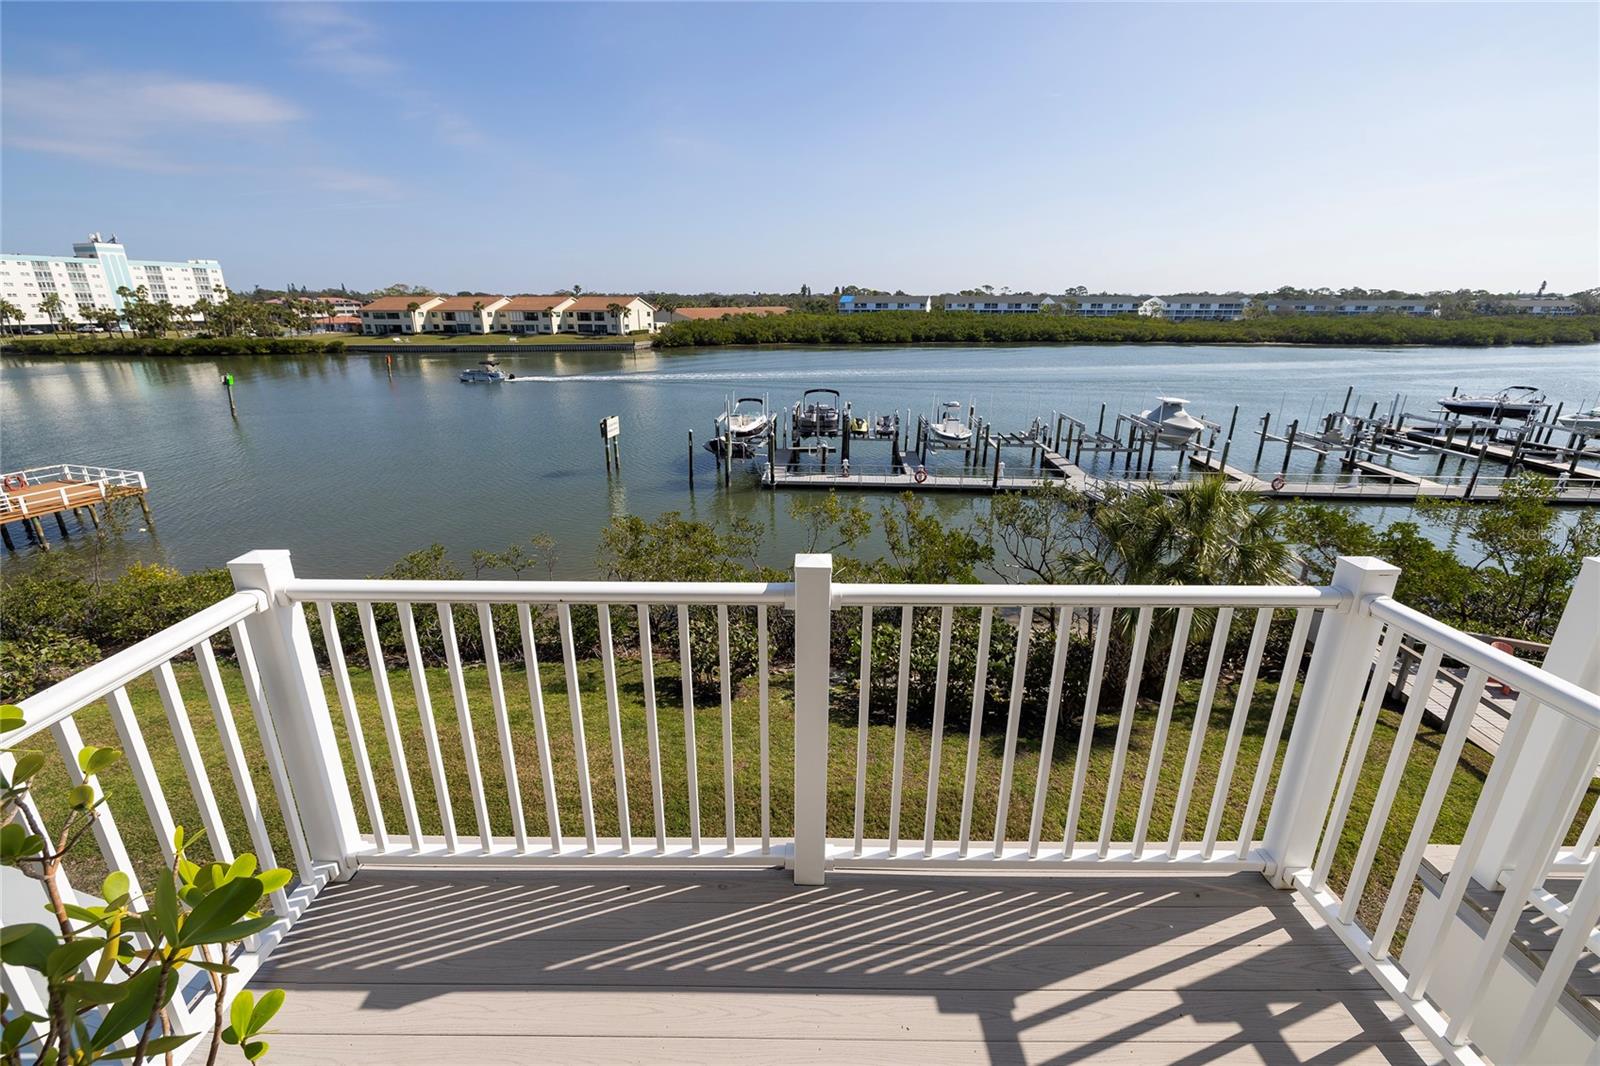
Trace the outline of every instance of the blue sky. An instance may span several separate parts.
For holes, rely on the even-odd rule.
[[[1056,291],[1072,285],[1131,292],[1303,285],[1572,290],[1600,284],[1600,5],[1507,5],[453,4],[4,3],[0,248],[59,253],[91,229],[117,232],[135,257],[219,257],[235,286],[421,283],[452,290],[764,290],[856,284],[934,292],[981,284]]]

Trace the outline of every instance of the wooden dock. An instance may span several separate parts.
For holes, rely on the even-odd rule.
[[[1515,464],[1541,473],[1600,482],[1600,467],[1584,465],[1573,459],[1555,461],[1507,445],[1481,441],[1473,442],[1470,436],[1466,439],[1428,429],[1411,428],[1400,431],[1398,435],[1401,439],[1422,443],[1436,449],[1465,457],[1481,456],[1508,465]]]
[[[0,474],[0,539],[7,550],[17,550],[10,527],[19,525],[25,538],[43,550],[49,550],[42,519],[53,516],[63,538],[70,536],[65,517],[70,511],[82,528],[99,527],[102,516],[109,517],[109,508],[114,500],[131,498],[137,501],[148,523],[152,521],[147,499],[148,485],[143,472],[75,464],[56,464]]]

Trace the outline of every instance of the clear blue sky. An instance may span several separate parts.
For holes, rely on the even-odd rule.
[[[1225,5],[741,5],[5,3],[0,65],[4,125],[0,244],[6,251],[63,252],[88,230],[116,231],[136,257],[219,257],[235,286],[422,283],[450,290],[540,291],[577,283],[591,290],[826,290],[847,283],[932,292],[978,285],[1160,292],[1297,285],[1574,290],[1600,283],[1600,5]]]

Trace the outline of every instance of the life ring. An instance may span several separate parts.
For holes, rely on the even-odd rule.
[[[1273,491],[1281,491],[1284,487],[1286,483],[1285,477],[1281,474],[1274,476],[1270,483]]]
[[[4,479],[3,486],[5,490],[10,491],[25,488],[28,483],[26,478],[20,474],[7,475]]]
[[[928,475],[925,466],[919,466],[914,473],[914,478],[917,484],[921,484],[926,482]]]
[[[1515,695],[1515,690],[1505,682],[1492,677],[1487,680],[1487,686],[1491,688],[1498,688],[1501,697],[1509,697]],[[1503,640],[1495,640],[1490,643],[1492,647],[1509,655],[1514,654],[1514,646]]]

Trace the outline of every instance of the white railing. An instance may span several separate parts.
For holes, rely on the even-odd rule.
[[[143,472],[74,464],[55,464],[0,474],[0,514],[13,514],[25,517],[73,506],[85,506],[107,498],[113,489],[130,488],[148,488]],[[98,491],[85,493],[86,488]],[[49,497],[53,490],[55,500]]]
[[[1375,560],[1341,559],[1330,587],[868,585],[834,583],[828,556],[797,556],[792,583],[725,583],[317,580],[296,577],[285,552],[254,552],[231,563],[237,594],[23,702],[27,728],[1,738],[7,748],[48,733],[72,769],[81,718],[103,700],[139,797],[114,797],[95,833],[107,866],[134,870],[119,824],[141,816],[169,859],[175,807],[195,814],[220,858],[227,859],[240,821],[265,866],[284,839],[301,880],[271,902],[283,921],[242,960],[248,973],[330,879],[367,864],[668,862],[789,866],[797,884],[823,884],[830,868],[1255,871],[1301,893],[1449,1059],[1519,1061],[1559,1026],[1550,1021],[1582,952],[1600,945],[1599,813],[1569,829],[1600,752],[1599,560],[1589,561],[1542,670],[1392,600],[1397,571]],[[1466,666],[1464,708],[1493,678],[1521,694],[1423,936],[1415,932],[1409,906],[1469,732],[1471,713],[1454,715],[1431,762],[1418,737],[1431,680],[1448,662]],[[1487,983],[1529,907],[1563,927],[1541,978],[1506,1022],[1503,990]],[[234,824],[225,819],[172,662],[190,655],[240,809]],[[1473,883],[1499,891],[1503,900],[1465,967],[1440,932]],[[252,771],[213,643],[231,641],[267,774]],[[1402,642],[1422,650],[1420,668],[1398,720],[1382,703]],[[1382,719],[1393,738],[1381,769],[1367,758]],[[166,727],[148,736],[135,711],[159,703]],[[178,1027],[201,1025],[203,989],[179,1011]],[[1378,861],[1387,831],[1405,838],[1398,862]],[[1554,876],[1578,877],[1576,894],[1557,896]],[[185,784],[157,778],[158,765],[181,766]],[[624,714],[624,685],[639,691]]]

